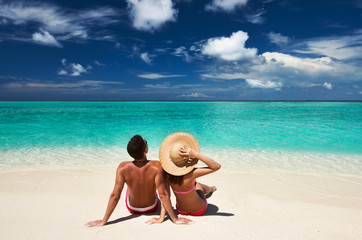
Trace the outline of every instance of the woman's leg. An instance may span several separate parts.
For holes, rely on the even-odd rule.
[[[197,190],[201,190],[205,195],[207,195],[211,193],[212,193],[217,190],[216,186],[209,186],[205,184],[203,184],[199,182],[197,182],[196,185],[195,189]]]

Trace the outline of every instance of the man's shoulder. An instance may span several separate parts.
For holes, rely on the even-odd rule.
[[[153,168],[159,172],[163,170],[160,161],[156,160],[150,160],[149,162],[152,168]]]
[[[118,167],[117,169],[119,170],[124,169],[128,167],[133,165],[132,162],[133,161],[123,161],[125,162],[121,162]]]
[[[153,166],[157,167],[161,167],[162,168],[160,161],[156,160],[150,160],[149,163]]]

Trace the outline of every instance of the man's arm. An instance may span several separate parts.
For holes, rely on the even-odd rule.
[[[170,199],[170,193],[168,189],[167,191],[163,177],[163,171],[161,167],[157,169],[157,173],[155,178],[155,182],[157,190],[159,194],[159,197],[162,203],[162,207],[164,210],[161,209],[161,214],[160,218],[164,218],[165,210],[166,210],[168,214],[172,221],[176,224],[189,224],[193,221],[192,220],[185,218],[181,217],[177,217],[172,207]],[[148,221],[146,222],[150,224],[158,222],[159,221],[153,222]],[[162,219],[161,223],[164,220]]]
[[[97,220],[86,223],[86,226],[91,227],[100,226],[104,226],[107,222],[113,212],[119,201],[124,185],[124,179],[121,170],[123,169],[119,168],[117,170],[115,184],[114,188],[109,198],[108,204],[107,207],[103,220]]]

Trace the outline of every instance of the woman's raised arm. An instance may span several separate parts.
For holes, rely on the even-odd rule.
[[[199,168],[192,172],[195,178],[217,171],[221,168],[221,165],[219,163],[212,159],[202,154],[195,151],[196,150],[191,149],[186,146],[185,146],[179,149],[179,155],[183,157],[183,159],[194,158],[198,159],[204,163],[209,167],[205,168]]]

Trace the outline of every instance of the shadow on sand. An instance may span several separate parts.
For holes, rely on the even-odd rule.
[[[228,216],[226,217],[234,216],[234,214],[232,213],[218,212],[219,208],[215,205],[211,204],[208,204],[206,212],[205,211],[204,216]]]
[[[149,214],[133,214],[116,219],[107,223],[107,225],[117,224],[118,223],[136,218],[144,215],[152,217],[158,217],[160,212],[160,210],[159,208],[156,212]],[[228,216],[226,217],[234,216],[234,214],[232,213],[218,212],[219,208],[216,205],[210,204],[209,203],[206,211],[203,216]],[[183,216],[184,215],[180,215],[175,209],[175,214],[179,216]],[[165,221],[169,220],[168,219],[168,216],[166,216]]]
[[[131,214],[127,216],[122,217],[108,222],[107,225],[116,224],[125,221],[140,217],[141,216],[149,216],[150,218],[155,217],[159,217],[160,213],[160,208],[159,206],[158,210],[152,213],[140,214]],[[168,218],[168,217],[167,215],[165,218],[165,222]]]

